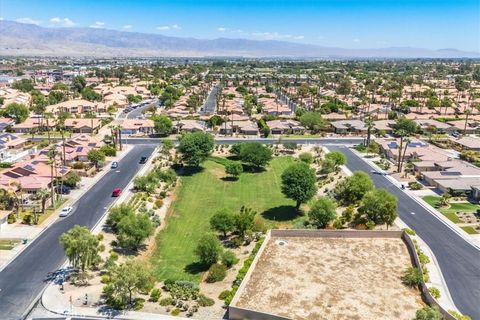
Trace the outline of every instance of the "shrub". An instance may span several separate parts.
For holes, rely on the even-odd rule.
[[[176,281],[172,284],[166,285],[167,290],[170,291],[172,298],[184,300],[194,299],[198,296],[199,290],[199,289],[198,285],[192,282],[188,281]]]
[[[412,190],[420,190],[424,187],[423,186],[422,184],[415,181],[413,181],[408,183],[408,187]]]
[[[435,299],[439,299],[441,295],[439,289],[435,287],[431,287],[428,289],[430,293]]]
[[[142,309],[143,309],[145,300],[142,298],[137,298],[134,303],[133,308],[134,311],[138,311]]]
[[[108,284],[110,281],[110,276],[108,275],[102,275],[101,278],[101,283],[104,284]]]
[[[31,214],[25,214],[23,217],[23,221],[21,221],[25,224],[30,225],[33,223],[34,219],[33,215]]]
[[[404,228],[403,231],[405,231],[408,235],[415,236],[416,234],[416,232],[412,229],[408,228]]]
[[[12,214],[9,214],[7,218],[7,222],[8,224],[12,224],[16,222],[16,217],[14,213],[10,213]]]
[[[206,307],[214,305],[214,300],[208,297],[203,294],[199,294],[198,298],[198,302],[199,306],[204,307]]]
[[[164,298],[159,301],[159,304],[162,306],[168,306],[173,304],[173,299],[170,297],[166,297],[168,298]]]
[[[225,290],[221,292],[218,297],[221,300],[225,300],[230,294],[230,290]]]
[[[421,285],[423,282],[423,276],[422,272],[419,268],[413,267],[409,267],[404,273],[404,274],[401,279],[402,279],[403,283],[411,287],[415,287]]]
[[[155,205],[157,208],[161,208],[163,205],[163,200],[161,199],[156,199],[155,201]]]
[[[471,318],[469,316],[463,315],[459,313],[458,312],[453,310],[450,310],[448,311],[455,319],[460,320],[471,320]]]
[[[439,311],[436,307],[432,307],[426,306],[421,309],[417,311],[414,320],[442,320],[443,318],[442,314]]]
[[[226,266],[227,268],[231,268],[234,265],[239,261],[238,259],[232,251],[228,250],[223,253],[221,258],[222,264]]]
[[[209,269],[208,275],[206,279],[207,284],[208,283],[212,283],[216,282],[221,281],[226,277],[226,272],[227,268],[225,265],[217,264],[213,264]]]
[[[419,259],[421,264],[424,265],[428,264],[430,261],[429,257],[426,255],[421,251],[419,251],[418,254]]]
[[[72,164],[72,168],[75,169],[83,169],[85,168],[85,164],[82,162],[75,162]]]
[[[181,310],[177,308],[175,308],[171,311],[171,315],[176,316],[178,316],[181,312]]]
[[[155,288],[150,292],[150,296],[149,301],[153,302],[157,302],[159,299],[161,295],[161,293],[160,289],[156,288]]]
[[[308,164],[311,164],[313,162],[313,158],[312,154],[308,152],[304,152],[299,155],[299,160]]]

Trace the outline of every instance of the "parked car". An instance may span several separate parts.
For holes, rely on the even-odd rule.
[[[122,191],[122,189],[120,188],[117,188],[113,189],[112,193],[112,197],[119,197]]]
[[[59,185],[55,187],[55,192],[58,194],[70,194],[71,190],[71,188],[67,186],[61,185]]]
[[[113,161],[111,165],[111,169],[115,169],[118,168],[119,165],[117,161]]]
[[[66,206],[68,207],[64,207],[61,211],[60,210],[59,217],[66,217],[71,214],[72,210],[73,212],[73,207],[69,206]]]
[[[140,159],[139,163],[141,164],[145,164],[147,161],[147,157],[144,156],[143,155]]]

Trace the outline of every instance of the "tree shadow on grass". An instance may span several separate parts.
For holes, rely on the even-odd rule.
[[[200,166],[196,167],[192,166],[182,166],[184,167],[179,167],[175,169],[176,172],[178,176],[191,176],[198,173],[202,172],[204,169],[204,168]]]
[[[221,180],[227,182],[234,182],[239,180],[239,178],[238,177],[226,176],[227,177],[222,177]]]
[[[282,206],[274,207],[267,210],[261,213],[262,217],[268,220],[275,221],[287,221],[292,220],[298,217],[299,213],[294,206],[284,205]]]
[[[184,271],[190,274],[194,275],[205,272],[208,270],[208,266],[205,265],[197,261],[189,264],[185,266]]]
[[[252,173],[260,173],[265,171],[267,170],[263,167],[259,167],[247,164],[242,164],[244,173],[245,172]]]

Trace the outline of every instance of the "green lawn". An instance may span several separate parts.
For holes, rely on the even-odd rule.
[[[158,234],[156,241],[157,245],[151,258],[156,277],[160,280],[169,278],[199,281],[203,270],[195,263],[194,250],[200,237],[209,230],[209,220],[212,215],[223,208],[236,213],[242,205],[251,207],[256,210],[268,225],[290,224],[297,219],[302,219],[296,216],[293,201],[285,198],[280,190],[280,176],[284,169],[294,161],[289,157],[273,158],[266,171],[255,173],[243,173],[237,181],[224,180],[224,166],[220,164],[226,160],[219,158],[213,158],[205,162],[201,171],[196,173],[183,175],[167,219],[165,229]]]
[[[14,247],[20,243],[20,240],[15,239],[0,239],[0,250],[10,250],[14,248]]]
[[[478,234],[478,233],[473,227],[469,226],[464,226],[466,227],[461,227],[463,230],[469,234]]]
[[[462,223],[462,221],[457,217],[456,212],[476,212],[477,209],[480,209],[480,206],[478,205],[467,202],[451,202],[448,207],[443,208],[441,207],[437,209],[454,223]],[[436,196],[426,196],[422,199],[435,208],[440,200],[440,197]]]

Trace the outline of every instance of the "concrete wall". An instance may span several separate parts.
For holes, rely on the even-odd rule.
[[[415,267],[422,268],[412,240],[409,235],[402,231],[375,231],[367,230],[363,231],[347,230],[283,230],[273,229],[268,232],[263,243],[235,295],[228,309],[229,316],[229,320],[252,320],[256,319],[269,320],[291,320],[289,318],[239,307],[237,305],[238,301],[256,266],[271,237],[313,237],[336,238],[402,238],[406,244],[413,261]],[[437,306],[440,311],[446,320],[455,320],[455,318],[439,305],[435,298],[430,294],[426,285],[422,283],[421,291],[424,298],[430,305]]]

